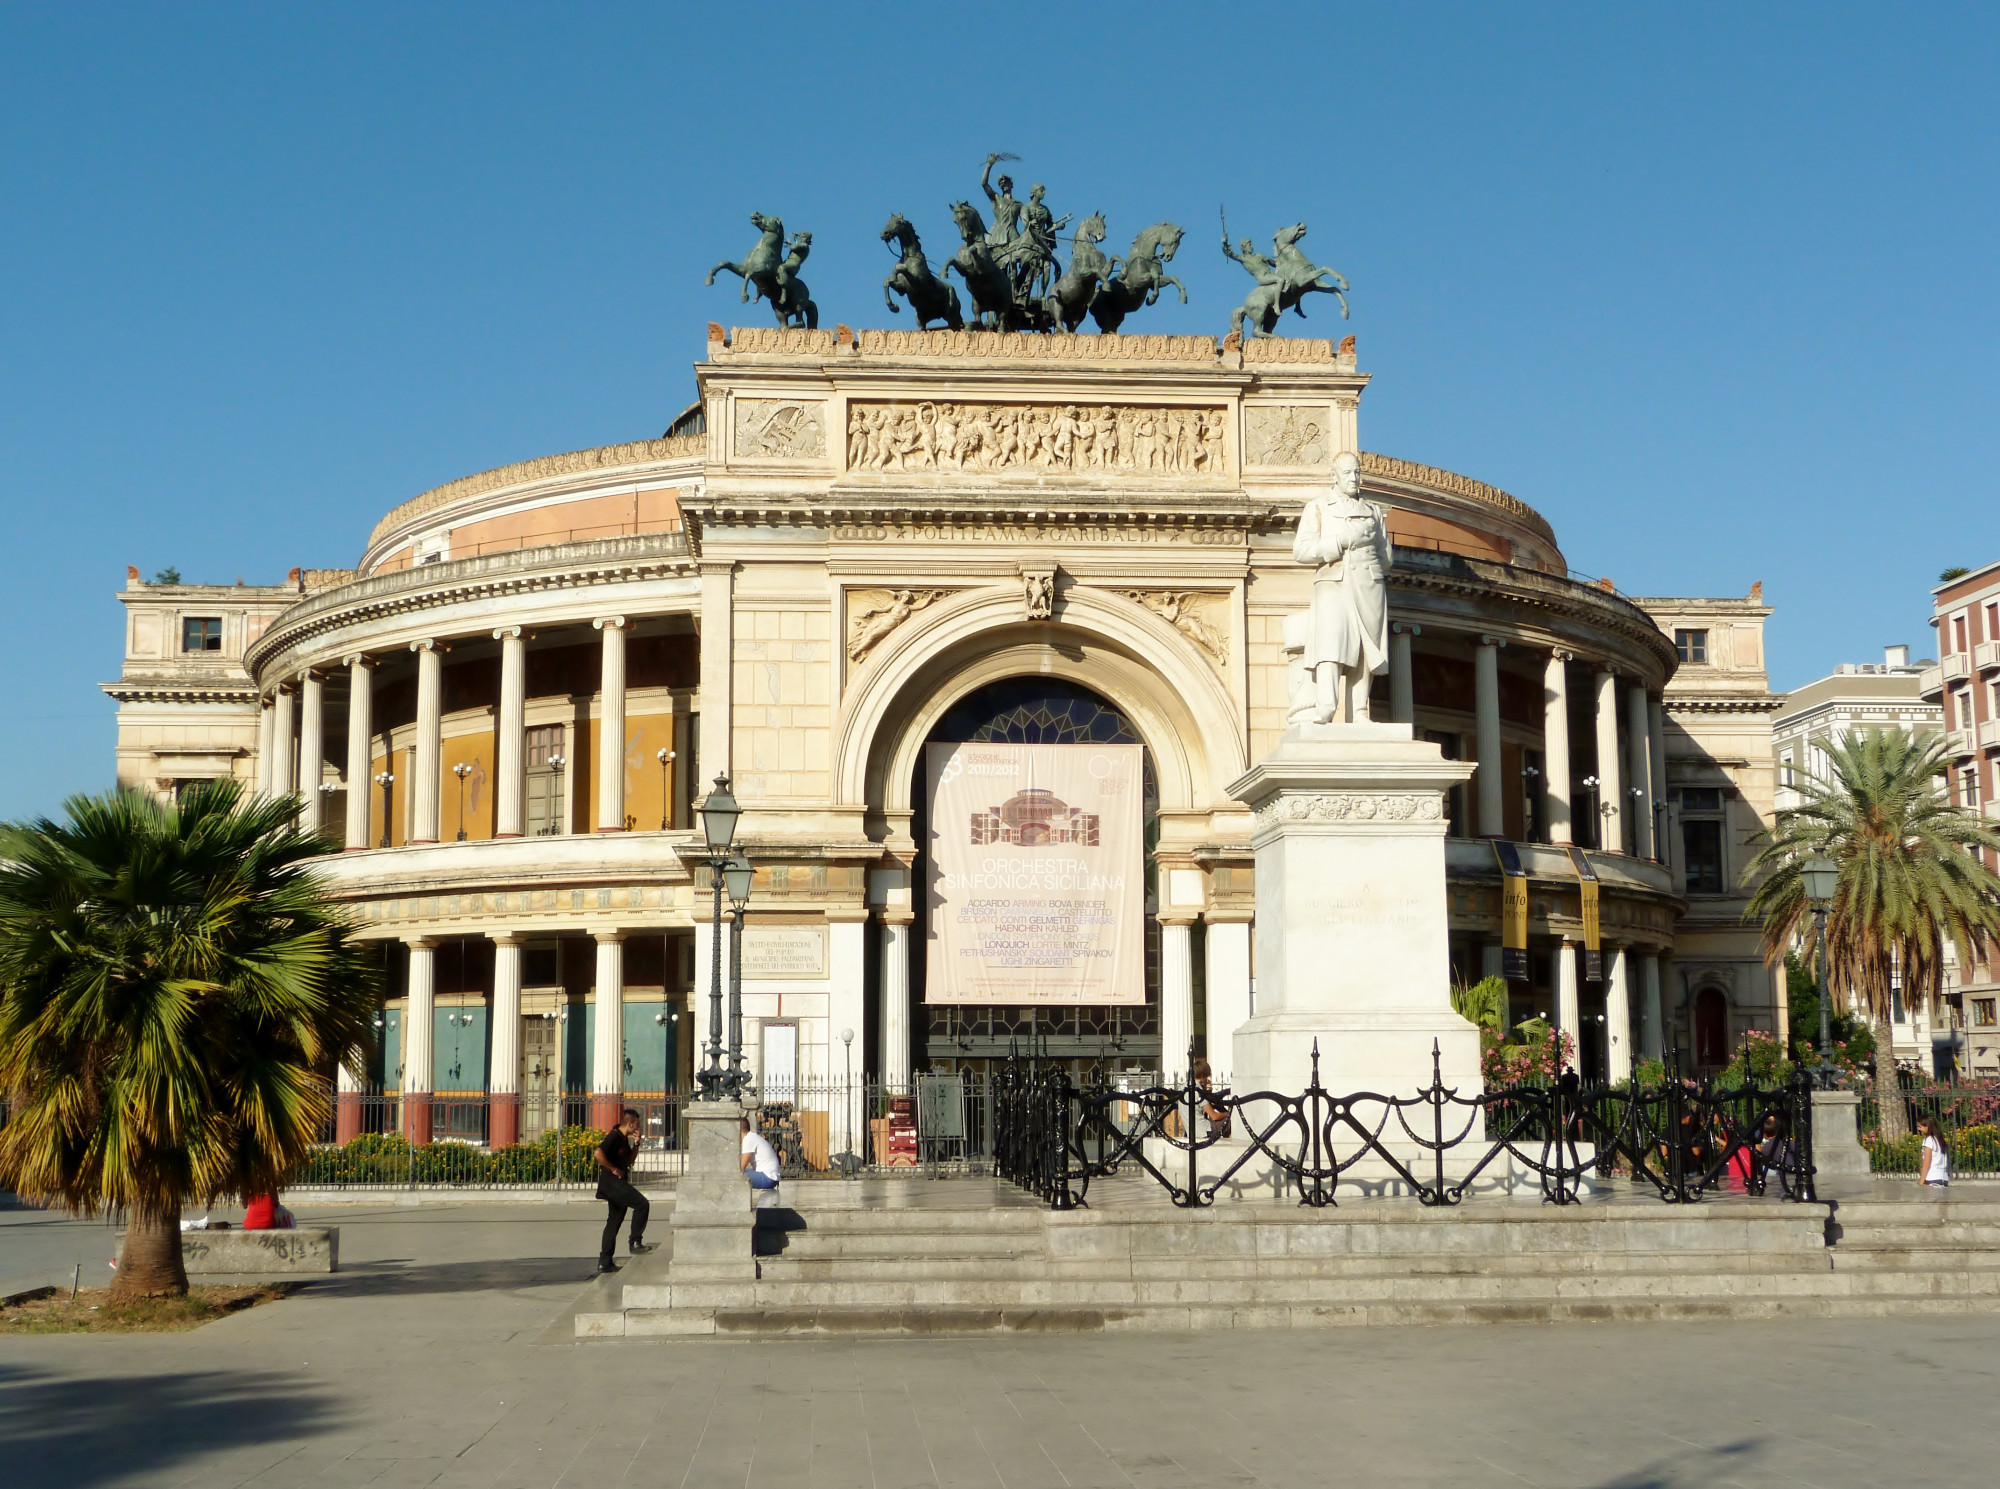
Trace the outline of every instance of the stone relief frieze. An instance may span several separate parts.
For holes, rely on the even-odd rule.
[[[735,403],[735,449],[738,456],[801,460],[822,458],[827,453],[823,403],[744,399]]]
[[[1416,793],[1338,793],[1282,796],[1259,809],[1254,817],[1259,830],[1288,822],[1381,821],[1436,821],[1442,817],[1442,798],[1439,792]]]
[[[999,545],[1034,543],[1133,545],[1137,544],[1242,547],[1246,541],[1242,531],[1232,528],[1172,527],[1086,521],[1052,523],[1034,522],[998,522],[974,518],[966,520],[834,524],[830,531],[833,539],[840,542],[876,543],[891,542],[957,542]]]
[[[1227,664],[1227,643],[1225,633],[1210,621],[1221,597],[1186,591],[1129,590],[1121,592],[1128,598],[1160,616],[1195,643],[1220,668]]]
[[[974,357],[1045,361],[1142,361],[1214,364],[1219,354],[1213,337],[1169,335],[1099,335],[1055,334],[1034,336],[979,331],[864,329],[858,333],[857,348],[862,356],[926,356],[958,359]]]
[[[1323,406],[1252,407],[1245,409],[1245,464],[1284,467],[1326,467],[1333,452],[1329,429],[1329,411]]]
[[[848,621],[846,648],[850,663],[860,663],[885,639],[914,614],[932,604],[950,591],[940,589],[855,589],[847,593]]]
[[[1221,477],[1225,469],[1223,409],[1096,405],[965,404],[927,401],[913,404],[852,404],[849,412],[848,465],[851,470],[888,473],[1017,471]]]

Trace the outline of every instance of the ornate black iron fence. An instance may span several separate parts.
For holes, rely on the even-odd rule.
[[[1309,1207],[1331,1206],[1342,1183],[1357,1184],[1359,1165],[1428,1206],[1453,1205],[1515,1165],[1535,1175],[1545,1203],[1577,1204],[1587,1175],[1625,1174],[1669,1203],[1690,1203],[1726,1188],[1802,1201],[1814,1200],[1810,1081],[1801,1074],[1779,1088],[1720,1088],[1707,1081],[1671,1081],[1656,1087],[1584,1086],[1574,1075],[1465,1096],[1443,1084],[1436,1048],[1432,1083],[1409,1097],[1369,1092],[1335,1095],[1321,1087],[1315,1043],[1310,1086],[1298,1095],[1216,1088],[1192,1076],[1181,1085],[1119,1090],[1102,1077],[1079,1084],[1060,1063],[1010,1059],[993,1079],[994,1170],[1060,1209],[1084,1205],[1091,1180],[1125,1172],[1149,1176],[1181,1207],[1207,1206],[1231,1186],[1274,1178]]]

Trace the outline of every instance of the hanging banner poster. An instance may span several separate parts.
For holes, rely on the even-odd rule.
[[[925,765],[929,818],[928,957],[925,1001],[938,1004],[1029,1005],[1143,1004],[1145,995],[1142,788],[1142,747],[1134,745],[967,744],[930,744]]]
[[[1502,976],[1510,981],[1527,981],[1530,977],[1527,954],[1529,901],[1527,874],[1520,860],[1517,847],[1512,841],[1494,840],[1494,849],[1502,876]]]
[[[1604,981],[1600,915],[1600,882],[1582,850],[1572,846],[1568,850],[1578,874],[1580,890],[1580,914],[1584,936],[1584,980],[1591,982]]]

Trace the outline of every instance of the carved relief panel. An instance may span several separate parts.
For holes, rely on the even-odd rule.
[[[1226,475],[1225,414],[1223,409],[1074,404],[1046,405],[924,401],[911,404],[851,403],[847,435],[847,467],[854,472],[889,474],[947,472],[1042,472],[1087,475],[1102,473],[1221,479]]]
[[[741,399],[734,404],[734,452],[740,458],[805,461],[823,459],[827,452],[824,403],[816,401]]]
[[[926,608],[950,592],[944,589],[858,588],[846,591],[846,620],[845,645],[849,663],[862,664],[876,648],[914,614]]]
[[[1254,467],[1329,468],[1337,446],[1330,409],[1323,405],[1248,406],[1245,408],[1245,463]]]
[[[1158,590],[1128,590],[1119,592],[1164,619],[1192,641],[1211,661],[1219,671],[1226,669],[1228,661],[1228,601],[1225,595],[1190,591]]]

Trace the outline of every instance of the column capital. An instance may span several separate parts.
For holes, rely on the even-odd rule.
[[[516,625],[508,627],[500,627],[493,630],[492,634],[493,638],[502,640],[510,638],[517,639],[524,639],[528,633],[523,626]]]
[[[433,950],[438,946],[443,938],[435,935],[411,935],[401,938],[406,946],[412,951],[425,950]]]
[[[527,933],[513,929],[488,930],[485,934],[487,939],[496,946],[523,946],[527,939]]]
[[[357,667],[372,668],[377,664],[376,658],[370,654],[363,652],[358,652],[342,656],[342,664],[351,668]]]
[[[594,629],[603,630],[608,629],[622,629],[627,626],[627,618],[621,615],[594,619],[592,623]]]
[[[696,566],[699,574],[705,577],[732,577],[737,564],[735,560],[702,560]]]
[[[1391,634],[1418,636],[1422,634],[1422,626],[1415,623],[1399,621],[1391,623]]]
[[[1199,911],[1182,908],[1177,909],[1162,909],[1155,917],[1162,927],[1189,927],[1201,916]]]
[[[1202,919],[1210,925],[1227,924],[1249,924],[1255,920],[1255,910],[1249,907],[1211,906],[1203,914]]]
[[[1497,649],[1506,647],[1508,643],[1507,639],[1490,633],[1480,633],[1478,637],[1478,644],[1484,647],[1491,647]]]
[[[866,923],[870,913],[866,906],[843,906],[827,908],[824,913],[828,923],[833,924]]]
[[[280,680],[273,689],[274,698],[281,694],[296,694],[299,689],[299,681],[296,677]]]
[[[593,939],[601,945],[620,943],[630,934],[626,929],[614,928],[592,929],[591,934]]]
[[[885,926],[904,927],[913,923],[915,918],[914,914],[907,910],[886,909],[877,912]]]
[[[446,649],[445,644],[433,638],[427,638],[409,642],[409,648],[412,653],[435,652],[441,652]]]
[[[321,666],[309,666],[302,670],[301,676],[303,680],[322,684],[330,675],[329,669]]]
[[[1549,652],[1551,662],[1560,663],[1567,663],[1576,659],[1577,654],[1574,650],[1560,647],[1552,647]]]

